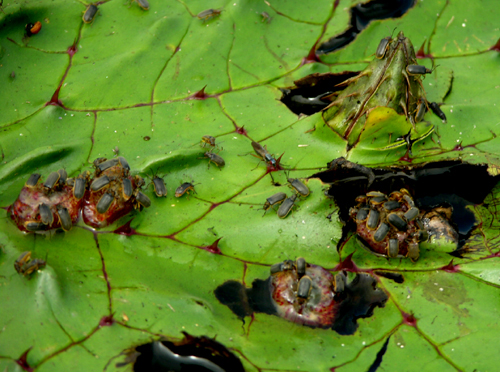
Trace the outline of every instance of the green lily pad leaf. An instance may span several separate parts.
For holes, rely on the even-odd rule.
[[[328,186],[308,177],[325,169],[331,160],[342,157],[371,168],[413,170],[424,164],[449,160],[488,166],[492,175],[500,169],[498,126],[499,85],[497,79],[500,52],[490,49],[499,40],[494,1],[419,1],[403,17],[372,22],[348,45],[333,53],[315,57],[314,51],[326,40],[345,31],[349,23],[349,9],[361,1],[319,1],[312,7],[308,2],[198,1],[151,2],[147,11],[134,2],[110,1],[95,3],[99,10],[92,23],[83,24],[82,16],[87,4],[60,0],[5,0],[0,8],[0,207],[4,210],[0,230],[0,371],[34,370],[55,372],[76,369],[84,371],[130,371],[126,353],[138,345],[162,338],[183,338],[182,332],[216,339],[239,357],[246,370],[367,371],[381,359],[379,370],[422,370],[422,364],[433,370],[495,371],[498,363],[494,340],[499,331],[495,303],[500,288],[498,216],[499,187],[495,187],[484,200],[469,206],[477,222],[458,244],[434,239],[422,244],[418,261],[382,258],[369,253],[339,219],[339,206],[324,194]],[[379,102],[371,108],[352,148],[346,149],[346,139],[326,126],[320,114],[297,117],[280,102],[281,89],[312,73],[363,71],[372,63],[377,46],[396,27],[414,44],[418,63],[434,71],[421,80],[428,101],[439,103],[448,123],[428,111],[415,127],[395,108]],[[352,279],[357,271],[374,276],[389,300],[370,317],[359,319],[356,334],[344,337],[330,330],[308,328],[262,312],[243,320],[218,301],[213,291],[224,282],[237,281],[249,288],[255,279],[266,280],[272,264],[299,257],[333,272],[341,267]],[[142,192],[151,199],[151,206],[124,216],[102,230],[91,229],[81,220],[69,230],[34,234],[22,233],[5,213],[33,172],[45,176],[63,167],[71,178],[92,170],[94,158],[126,157],[133,174],[147,179]],[[267,198],[279,192],[295,194],[287,179],[298,178],[311,190],[307,197],[299,197],[285,219],[278,218],[276,209],[262,210]],[[15,271],[14,263],[25,250],[47,264],[26,277]],[[157,198],[149,181],[155,174],[164,178],[168,194]],[[284,170],[254,152],[252,141],[262,144]],[[175,197],[175,189],[184,182],[193,182],[196,193]],[[225,166],[209,165],[207,151],[224,158]],[[41,31],[27,37],[25,25],[40,21]],[[221,11],[210,19],[198,19],[197,14],[210,8]],[[200,142],[206,134],[215,137],[216,148]],[[399,73],[393,81],[406,79]]]

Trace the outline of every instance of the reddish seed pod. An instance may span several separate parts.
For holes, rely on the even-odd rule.
[[[63,169],[51,173],[43,182],[39,182],[40,174],[32,174],[22,189],[17,199],[8,209],[9,216],[21,231],[40,233],[59,228],[69,232],[81,215],[86,224],[95,228],[103,228],[136,208],[148,207],[151,203],[150,199],[139,190],[146,184],[141,177],[129,175],[130,166],[124,158],[111,159],[99,158],[94,161],[95,172],[92,176],[87,170],[75,178],[67,178],[67,172]]]

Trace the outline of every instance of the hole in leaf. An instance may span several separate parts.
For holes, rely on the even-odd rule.
[[[206,336],[194,337],[183,331],[185,337],[179,341],[156,341],[138,346],[135,349],[128,353],[128,357],[125,363],[118,363],[117,368],[133,362],[133,372],[180,372],[184,371],[203,372],[222,372],[226,371],[245,372],[239,359],[222,344]]]
[[[351,18],[350,19],[350,26],[345,32],[330,39],[320,45],[316,52],[319,55],[333,52],[345,46],[354,40],[359,33],[368,26],[371,21],[392,18],[398,18],[405,14],[415,4],[415,0],[373,0],[373,1],[358,4],[350,9]]]

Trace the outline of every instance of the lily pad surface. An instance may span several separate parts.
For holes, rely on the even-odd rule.
[[[494,187],[484,200],[467,206],[477,221],[456,254],[446,242],[431,240],[422,247],[419,260],[381,258],[366,252],[352,234],[342,242],[342,227],[335,202],[323,193],[329,186],[308,176],[326,169],[327,163],[341,156],[368,167],[410,169],[434,162],[455,160],[486,167],[493,178],[500,170],[499,106],[500,102],[500,51],[496,1],[419,1],[401,18],[374,21],[343,49],[317,57],[313,51],[324,41],[348,28],[351,0],[290,1],[280,0],[258,1],[149,1],[149,11],[134,2],[114,0],[96,2],[99,10],[90,24],[81,19],[88,4],[82,1],[47,0],[27,1],[3,0],[0,10],[0,208],[11,205],[32,173],[46,175],[63,167],[71,178],[91,169],[94,158],[124,156],[135,175],[164,178],[169,194],[157,198],[150,183],[143,191],[153,203],[141,212],[136,211],[97,231],[80,222],[70,230],[38,234],[22,234],[5,213],[0,220],[0,371],[133,371],[127,351],[156,339],[183,339],[183,333],[214,338],[239,357],[246,371],[325,371],[400,370],[403,364],[407,371],[495,371],[499,354],[493,341],[500,331],[497,321],[500,295],[499,186]],[[358,144],[346,152],[346,141],[323,124],[320,113],[300,118],[279,101],[281,89],[312,73],[362,71],[374,57],[377,46],[396,27],[414,43],[419,63],[435,70],[422,80],[428,99],[440,103],[448,123],[427,111],[410,154],[405,143],[393,143],[412,126],[394,112],[378,107]],[[359,319],[357,332],[346,337],[330,329],[314,329],[263,313],[241,319],[214,297],[215,288],[234,279],[248,287],[256,279],[266,280],[272,264],[299,257],[330,270],[362,271],[371,274],[388,297],[385,307],[374,309],[372,317]],[[293,193],[286,180],[290,177],[302,179],[311,191],[283,220],[271,208],[263,217],[266,198],[279,192]],[[26,250],[47,265],[27,277],[15,272],[14,262]],[[272,168],[253,151],[252,140],[263,145],[284,170]],[[176,199],[174,190],[188,181],[197,191]],[[27,37],[24,25],[41,21],[41,32]],[[204,155],[208,150],[222,157],[226,165],[218,167]],[[211,7],[221,12],[203,20],[196,16]],[[217,147],[202,146],[201,137],[214,136]],[[399,132],[376,125],[387,119]],[[395,281],[393,273],[403,275],[404,281]]]

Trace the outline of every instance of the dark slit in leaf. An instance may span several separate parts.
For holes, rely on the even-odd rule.
[[[414,4],[416,0],[374,0],[369,2],[358,4],[351,9],[350,27],[345,32],[330,39],[320,45],[316,52],[319,55],[330,53],[335,51],[343,47],[353,41],[360,32],[367,27],[370,22],[374,20],[381,20],[391,18],[398,18],[405,14]]]
[[[377,370],[380,366],[382,362],[384,356],[387,350],[387,347],[390,339],[390,335],[384,343],[382,347],[377,354],[376,357],[375,361],[373,363],[369,368],[367,372],[376,372]]]

